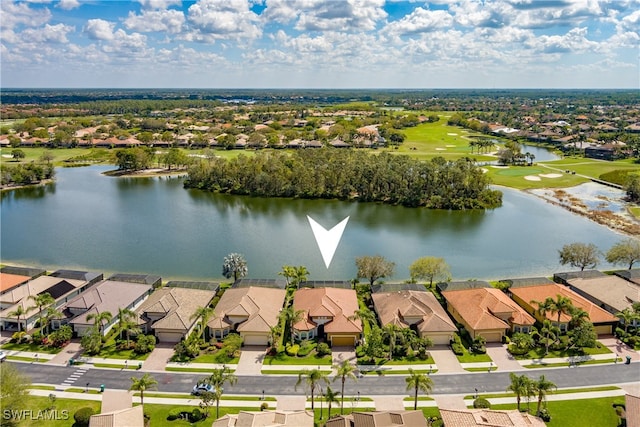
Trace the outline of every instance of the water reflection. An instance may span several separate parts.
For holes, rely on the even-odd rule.
[[[26,199],[38,199],[46,196],[55,194],[56,190],[56,182],[30,187],[17,188],[15,189],[2,191],[1,196],[2,203]]]

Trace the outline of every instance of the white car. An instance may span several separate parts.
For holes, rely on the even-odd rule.
[[[197,384],[193,387],[192,392],[192,394],[197,396],[204,392],[213,392],[213,386],[209,384]]]
[[[5,351],[0,350],[0,362],[4,362],[6,360],[7,356]]]

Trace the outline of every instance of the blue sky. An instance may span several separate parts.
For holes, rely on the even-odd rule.
[[[23,1],[1,0],[0,5],[0,87],[281,88],[640,88],[640,0],[437,0],[433,1],[359,0],[159,0],[116,1],[106,0],[39,0]]]

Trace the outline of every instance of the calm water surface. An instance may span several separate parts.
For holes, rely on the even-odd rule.
[[[550,274],[568,269],[558,264],[558,250],[564,244],[577,241],[592,242],[605,251],[622,238],[618,234],[532,196],[504,188],[503,207],[492,211],[440,211],[334,201],[271,199],[221,195],[183,189],[181,178],[114,178],[100,175],[113,166],[95,166],[86,168],[57,169],[57,183],[44,187],[2,193],[1,206],[1,254],[3,263],[19,263],[50,268],[66,267],[105,272],[132,272],[157,274],[165,278],[215,279],[220,277],[223,257],[231,252],[242,252],[248,260],[250,278],[275,278],[282,265],[305,265],[311,273],[310,279],[352,279],[355,275],[354,259],[358,256],[380,254],[397,263],[395,281],[409,278],[408,267],[416,258],[427,255],[444,257],[449,264],[455,279],[494,279]],[[349,215],[351,217],[329,270],[325,267],[305,215],[310,215],[328,229]]]

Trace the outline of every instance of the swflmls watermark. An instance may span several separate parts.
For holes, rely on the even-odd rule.
[[[54,421],[67,420],[70,418],[68,410],[12,410],[6,409],[2,411],[2,419],[6,420],[21,421],[43,421],[47,420]]]

